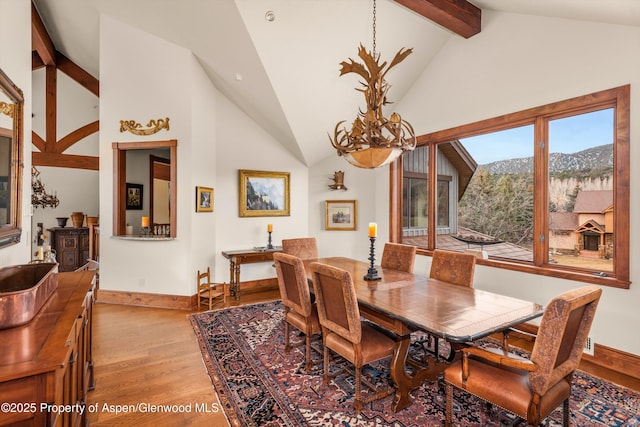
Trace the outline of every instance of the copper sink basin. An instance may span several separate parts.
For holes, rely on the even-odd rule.
[[[17,265],[0,268],[0,330],[24,324],[32,320],[56,289],[58,285],[58,263],[38,263]]]

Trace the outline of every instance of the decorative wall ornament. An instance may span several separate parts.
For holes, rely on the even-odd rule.
[[[169,124],[169,120],[168,116],[166,119],[150,120],[146,126],[146,129],[142,128],[142,124],[139,123],[134,120],[120,120],[120,132],[128,131],[136,135],[151,135],[156,133],[163,129],[170,130]]]
[[[335,171],[334,174],[333,178],[329,178],[334,181],[334,184],[332,184],[328,185],[329,188],[333,190],[342,190],[346,191],[348,189],[347,188],[344,184],[344,171]]]
[[[14,117],[14,104],[8,103],[2,101],[1,103],[0,101],[0,113],[4,114],[12,118]]]

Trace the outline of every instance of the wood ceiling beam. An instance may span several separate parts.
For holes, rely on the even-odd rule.
[[[32,14],[32,50],[36,51],[44,64],[47,65],[55,65],[55,47],[37,10],[32,2],[31,6]]]
[[[79,155],[74,155],[45,152],[34,152],[32,154],[32,164],[35,166],[44,166],[59,167],[92,170],[99,170],[99,157]]]
[[[481,9],[465,0],[395,0],[396,2],[459,35],[465,38],[469,38],[481,31]]]
[[[99,97],[99,80],[94,77],[89,73],[69,59],[61,53],[56,51],[56,61],[58,69],[63,72],[79,84],[88,90],[96,96]]]

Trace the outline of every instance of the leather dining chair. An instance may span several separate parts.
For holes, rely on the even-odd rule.
[[[198,269],[197,275],[198,297],[198,305],[199,309],[201,306],[208,307],[208,310],[212,310],[214,302],[220,298],[224,303],[225,297],[226,283],[212,283],[210,269],[208,266],[206,271],[201,272]]]
[[[330,350],[343,357],[355,367],[355,387],[354,406],[356,413],[360,413],[364,404],[386,397],[394,392],[394,387],[376,387],[363,379],[361,371],[363,366],[390,356],[394,353],[395,341],[382,332],[361,320],[355,289],[349,272],[335,267],[315,262],[311,264],[314,292],[316,296],[324,346],[324,372],[323,381],[326,386],[329,382],[330,377],[334,377],[343,372],[342,369],[329,376]],[[371,389],[371,394],[364,399],[361,392],[363,383]]]
[[[309,373],[312,365],[311,354],[311,337],[320,334],[321,330],[316,305],[311,302],[309,285],[302,260],[295,256],[283,253],[274,253],[273,256],[281,298],[285,309],[284,329],[285,335],[285,352],[289,353],[292,348],[305,344],[305,371]],[[299,330],[305,335],[305,340],[294,347],[290,343],[290,325]]]
[[[572,377],[579,364],[585,344],[602,290],[597,286],[592,285],[568,291],[554,298],[546,307],[539,327],[537,336],[529,359],[517,356],[508,351],[507,339],[502,350],[476,347],[463,348],[461,362],[448,367],[444,373],[446,393],[445,426],[451,426],[453,416],[453,386],[507,410],[526,421],[528,426],[536,426],[561,404],[563,405],[563,426],[569,426],[569,404]]]
[[[316,238],[310,237],[312,238],[305,238],[283,239],[282,242],[282,252],[295,256],[304,260],[311,259],[318,259],[318,254]]]
[[[432,256],[432,260],[429,277],[447,282],[457,286],[473,287],[474,274],[476,258],[474,255],[453,251],[435,249]],[[421,345],[425,352],[429,353],[439,358],[443,358],[440,354],[439,344],[441,339],[431,334],[427,334],[426,338],[417,340],[415,345]],[[455,355],[453,351],[450,351],[448,357],[444,358],[448,362],[452,361]]]
[[[469,287],[473,287],[473,282],[476,257],[473,255],[459,252],[435,249],[433,253],[429,277],[457,285]]]
[[[387,242],[384,247],[381,262],[381,267],[394,269],[412,273],[416,254],[416,246]]]

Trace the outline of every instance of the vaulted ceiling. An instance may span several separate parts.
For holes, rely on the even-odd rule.
[[[354,89],[359,83],[354,75],[339,77],[340,62],[357,56],[358,45],[362,43],[370,50],[372,42],[372,0],[34,0],[35,5],[57,50],[99,80],[99,30],[101,13],[191,50],[215,86],[221,92],[305,164],[311,165],[334,153],[327,136],[339,120],[353,119],[363,102],[362,95]],[[401,47],[413,48],[413,53],[389,74],[391,101],[399,101],[450,37],[470,37],[479,30],[477,9],[606,22],[624,25],[640,26],[640,1],[634,0],[469,0],[471,2],[442,0],[378,0],[376,17],[377,51],[388,61]]]

